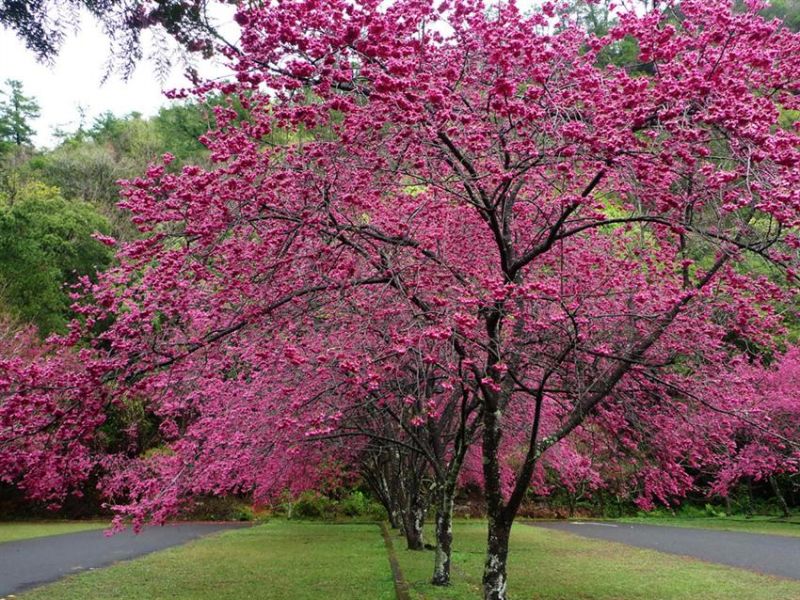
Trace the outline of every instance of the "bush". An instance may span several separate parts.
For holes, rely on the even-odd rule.
[[[246,522],[253,521],[255,517],[254,512],[252,507],[247,505],[243,505],[235,509],[232,513],[232,520]]]
[[[274,509],[277,514],[285,514],[286,518],[312,519],[360,518],[375,521],[385,520],[387,516],[383,506],[371,499],[369,495],[359,490],[353,490],[342,499],[337,501],[317,491],[305,491],[294,500],[286,493]]]
[[[687,518],[703,518],[709,516],[706,511],[705,507],[701,507],[686,503],[680,507],[676,516]]]
[[[704,507],[706,516],[711,517],[726,517],[724,510],[719,510],[711,504],[706,503]]]
[[[381,521],[385,521],[389,518],[385,508],[379,503],[374,501],[370,501],[368,505],[368,509],[364,516],[368,517],[370,520]]]
[[[344,515],[352,517],[361,516],[366,514],[369,512],[370,502],[361,491],[353,491],[350,495],[339,503],[339,509]]]
[[[332,517],[335,513],[335,505],[330,499],[317,492],[308,491],[301,494],[294,504],[291,512],[292,516],[303,518],[315,518]]]
[[[338,503],[337,512],[341,515],[349,517],[362,517],[371,520],[382,521],[388,518],[385,508],[379,503],[375,501],[359,490],[355,490],[349,494],[346,498]]]

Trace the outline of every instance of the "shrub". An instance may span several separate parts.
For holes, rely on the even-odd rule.
[[[335,505],[330,499],[317,492],[308,491],[301,494],[294,504],[291,515],[300,518],[315,518],[332,517],[335,513]]]
[[[356,490],[339,503],[339,509],[342,514],[352,517],[361,516],[367,514],[370,508],[370,503],[366,496],[360,491]]]

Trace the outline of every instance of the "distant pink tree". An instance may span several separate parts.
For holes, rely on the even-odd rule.
[[[105,371],[102,362],[95,360],[91,351],[63,352],[61,343],[54,341],[43,343],[34,328],[17,329],[9,322],[2,322],[0,336],[0,482],[17,486],[34,499],[57,506],[96,470],[98,428],[105,422],[108,397],[101,381]]]
[[[764,480],[769,482],[784,513],[788,517],[788,508],[776,478],[780,475],[797,473],[800,466],[800,446],[797,441],[797,433],[800,428],[800,416],[798,400],[798,386],[800,382],[800,350],[796,347],[791,347],[766,367],[759,362],[742,365],[734,381],[737,387],[730,389],[730,393],[741,396],[727,415],[731,432],[728,445],[723,452],[719,452],[715,470],[716,476],[710,491],[723,496],[728,495],[735,484],[743,480],[755,481]]]

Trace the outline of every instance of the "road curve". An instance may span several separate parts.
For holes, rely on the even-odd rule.
[[[181,523],[157,527],[147,527],[138,535],[126,531],[110,537],[105,536],[102,530],[89,531],[0,543],[0,598],[46,583],[52,582],[67,575],[89,569],[107,566],[115,562],[138,557],[159,550],[182,544],[199,537],[244,525],[235,523]]]
[[[711,562],[733,566],[771,575],[800,580],[800,537],[794,537],[692,528],[601,522],[568,522],[528,522],[524,524],[572,533],[585,537],[607,540],[668,553],[692,557]]]

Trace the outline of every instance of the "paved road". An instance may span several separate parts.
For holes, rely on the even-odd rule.
[[[614,524],[598,522],[530,522],[525,524],[568,532],[587,537],[608,540],[669,553],[694,557],[700,559],[793,579],[800,579],[800,537],[781,536],[702,529],[632,524]]]
[[[146,528],[139,536],[127,531],[107,538],[102,530],[98,530],[0,543],[0,598],[35,586],[54,581],[66,575],[85,570],[109,565],[117,561],[129,559],[183,543],[202,536],[241,525],[220,523],[188,523]]]

